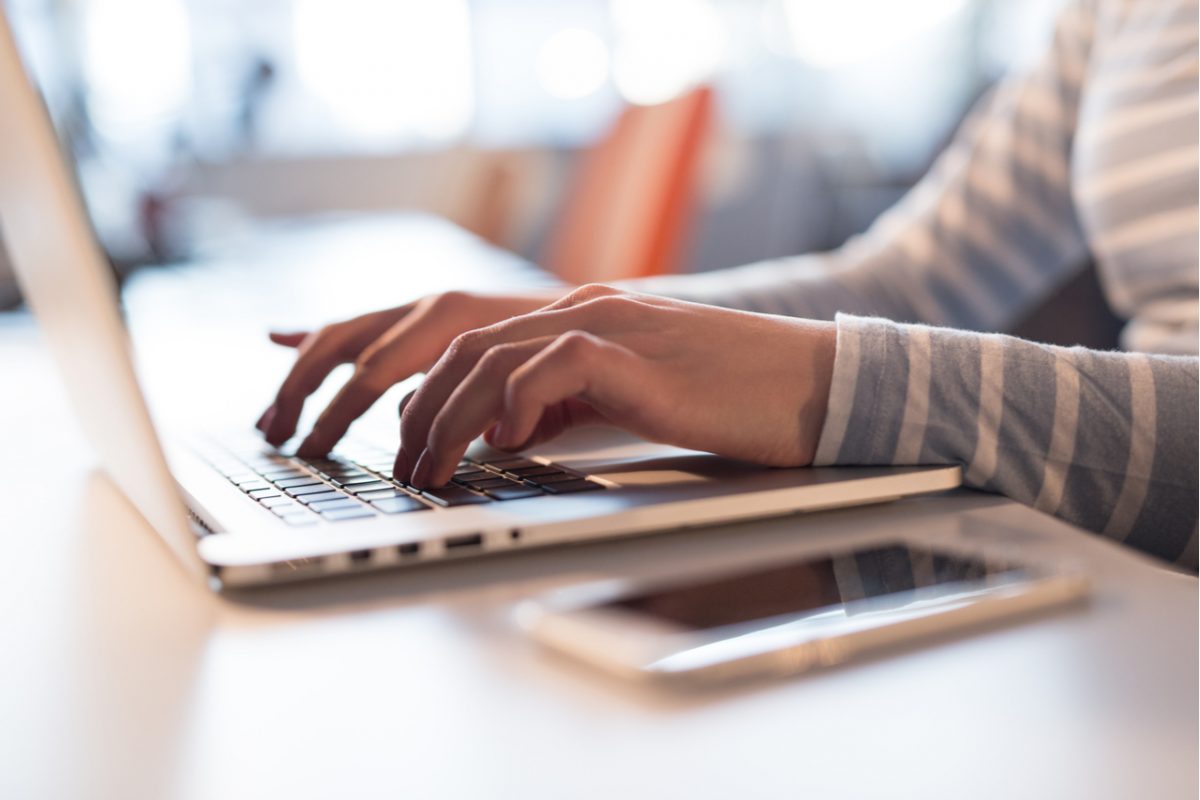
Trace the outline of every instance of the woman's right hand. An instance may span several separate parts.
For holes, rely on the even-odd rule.
[[[356,370],[319,417],[297,452],[303,457],[317,457],[327,454],[356,420],[391,386],[432,366],[458,334],[536,310],[563,297],[569,289],[565,287],[520,295],[482,295],[465,292],[452,292],[428,296],[407,305],[371,313],[326,326],[315,332],[270,333],[272,342],[299,350],[297,359],[278,391],[275,400],[256,423],[270,444],[278,447],[294,435],[305,401],[338,365],[354,362]]]

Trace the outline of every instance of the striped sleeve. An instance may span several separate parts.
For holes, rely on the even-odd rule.
[[[998,493],[1191,570],[1197,570],[1198,448],[1198,359],[1053,347],[1009,337],[895,323],[887,320],[838,315],[837,350],[829,404],[815,463],[868,465],[961,464],[968,486]]]
[[[1086,262],[1087,247],[1072,201],[1069,164],[1082,82],[1086,73],[1094,22],[1090,2],[1076,2],[1060,17],[1052,47],[1033,71],[1003,82],[978,106],[925,178],[866,232],[835,251],[776,260],[717,272],[626,281],[626,288],[744,310],[830,320],[837,311],[977,330],[1002,330],[1011,326]]]

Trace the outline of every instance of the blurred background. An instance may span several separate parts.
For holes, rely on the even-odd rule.
[[[630,271],[698,271],[835,246],[871,221],[920,176],[972,104],[997,78],[1035,58],[1048,39],[1058,0],[347,0],[3,0],[27,57],[72,157],[98,234],[119,275],[149,265],[177,263],[263,225],[328,216],[418,210],[444,216],[492,242],[568,276],[593,238],[633,238],[633,251],[650,260]],[[0,262],[0,306],[19,302],[9,270]],[[614,278],[611,265],[586,265],[585,278]]]

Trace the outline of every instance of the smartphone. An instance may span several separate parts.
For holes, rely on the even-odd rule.
[[[613,581],[570,587],[517,605],[517,623],[543,644],[626,678],[683,686],[800,673],[837,664],[896,645],[1084,599],[1089,583],[1079,570],[1063,564],[1023,564],[1005,552],[943,543],[931,545],[909,540],[893,540],[791,560],[713,572],[693,573],[650,582]]]

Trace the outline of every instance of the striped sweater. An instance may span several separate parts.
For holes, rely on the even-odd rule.
[[[629,282],[630,288],[759,312],[837,320],[837,352],[827,415],[815,458],[818,464],[962,464],[967,485],[1007,496],[1192,570],[1197,568],[1197,317],[1198,281],[1197,4],[1184,0],[1072,0],[1059,18],[1052,44],[1033,70],[1004,81],[981,102],[927,176],[868,231],[836,250],[717,272]],[[1090,259],[1095,262],[1109,304],[1127,323],[1122,334],[1123,353],[1053,347],[987,332],[1007,329]]]

